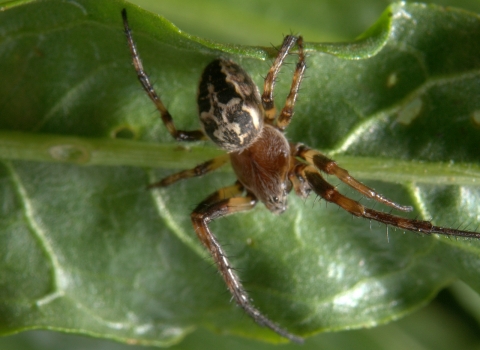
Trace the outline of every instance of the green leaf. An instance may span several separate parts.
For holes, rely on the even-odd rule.
[[[350,40],[356,37],[374,23],[392,0],[295,0],[278,0],[274,2],[267,0],[246,1],[228,0],[205,0],[201,2],[193,0],[132,0],[131,2],[163,16],[188,33],[224,43],[239,43],[247,45],[259,45],[270,46],[281,41],[279,35],[289,33],[300,33],[311,42],[340,41]],[[454,6],[474,12],[480,12],[480,3],[476,0],[428,0],[437,4],[445,6]]]
[[[275,50],[271,48],[224,45],[187,35],[162,18],[120,1],[52,1],[14,2],[0,13],[0,106],[0,199],[0,332],[6,334],[33,328],[46,328],[93,335],[131,343],[170,345],[197,327],[278,342],[278,336],[254,324],[231,302],[219,276],[196,238],[189,220],[189,211],[212,191],[235,181],[232,171],[224,171],[159,190],[145,191],[145,185],[178,169],[188,168],[219,153],[208,142],[180,148],[165,129],[135,77],[122,29],[120,10],[125,6],[145,66],[179,128],[198,129],[195,101],[196,84],[203,67],[215,56],[229,56],[242,64],[260,86]],[[425,4],[393,4],[357,42],[334,44],[307,43],[308,69],[294,119],[287,133],[288,139],[327,151],[354,175],[365,179],[381,193],[401,204],[416,204],[416,215],[444,226],[460,225],[475,229],[480,217],[480,167],[479,163],[480,111],[480,23],[478,15]],[[216,221],[211,227],[228,250],[257,306],[275,321],[295,333],[304,334],[377,325],[399,317],[428,302],[438,290],[459,277],[479,292],[479,242],[404,234],[360,219],[311,198],[305,203],[291,195],[289,211],[277,218],[260,205],[251,212]],[[288,90],[292,64],[282,73],[276,95],[280,105]],[[360,196],[342,186],[338,187],[357,200]]]

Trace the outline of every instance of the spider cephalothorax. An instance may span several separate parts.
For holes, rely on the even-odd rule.
[[[136,72],[143,87],[160,112],[161,118],[171,135],[179,141],[194,141],[209,138],[228,153],[203,163],[192,169],[168,176],[149,187],[163,187],[183,179],[203,175],[216,169],[230,161],[237,178],[235,184],[216,191],[201,203],[190,215],[197,236],[210,253],[235,301],[258,323],[293,341],[302,342],[301,338],[280,327],[254,307],[237,274],[231,266],[226,254],[207,224],[214,219],[238,212],[251,210],[259,200],[273,213],[280,214],[287,209],[287,194],[293,189],[298,196],[305,198],[312,191],[325,200],[336,204],[351,214],[403,229],[428,234],[437,233],[445,235],[480,238],[478,233],[434,226],[428,221],[410,219],[370,209],[340,193],[322,177],[321,172],[333,175],[365,196],[399,210],[410,211],[411,207],[398,205],[351,177],[348,172],[320,152],[298,143],[289,143],[283,133],[291,120],[296,99],[306,66],[302,37],[287,35],[266,77],[262,96],[248,74],[237,64],[230,60],[216,59],[205,68],[200,81],[197,100],[200,120],[203,130],[189,131],[176,130],[171,116],[158,96],[145,73],[129,28],[125,10],[122,10],[124,27]],[[277,76],[285,58],[296,45],[298,58],[289,94],[282,110],[277,114],[274,104],[273,91]]]

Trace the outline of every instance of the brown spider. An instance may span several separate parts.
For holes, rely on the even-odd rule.
[[[294,106],[306,66],[302,37],[289,35],[285,37],[276,58],[265,79],[263,93],[261,97],[256,85],[245,71],[233,61],[219,58],[207,65],[200,79],[197,101],[202,130],[189,131],[177,130],[170,114],[156,93],[145,72],[132,37],[125,8],[122,13],[126,36],[137,75],[144,89],[155,104],[168,131],[177,141],[195,141],[209,138],[228,153],[203,163],[192,169],[173,174],[150,186],[148,188],[168,186],[180,180],[203,175],[215,170],[230,161],[237,178],[234,185],[220,189],[201,202],[190,215],[197,236],[210,253],[236,303],[260,325],[268,327],[281,336],[300,343],[304,340],[280,327],[260,312],[252,303],[239,278],[214,234],[210,230],[208,224],[214,219],[253,208],[259,200],[273,213],[280,214],[287,209],[287,194],[293,189],[298,196],[306,198],[312,190],[320,197],[339,206],[351,214],[406,230],[430,234],[436,233],[451,236],[480,238],[479,233],[435,226],[431,222],[406,218],[370,209],[340,193],[322,177],[320,171],[334,176],[365,196],[401,211],[412,211],[411,207],[398,205],[351,177],[348,172],[323,154],[300,143],[289,143],[283,133],[292,119]],[[289,94],[282,110],[278,115],[274,105],[273,90],[277,76],[286,56],[296,44],[299,56]]]

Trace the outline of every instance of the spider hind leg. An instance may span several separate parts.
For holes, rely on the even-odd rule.
[[[187,131],[183,130],[178,130],[175,126],[171,115],[156,92],[145,71],[129,26],[128,22],[126,9],[122,9],[122,15],[124,26],[124,30],[131,54],[132,60],[137,76],[137,77],[146,93],[155,105],[160,114],[162,121],[171,135],[178,141],[192,141],[203,140],[206,138],[202,130]]]
[[[301,82],[303,78],[306,66],[303,45],[303,38],[300,36],[286,35],[276,57],[264,81],[264,91],[262,95],[262,102],[265,112],[265,116],[264,121],[270,125],[274,125],[277,116],[276,111],[273,94],[277,77],[286,57],[295,44],[297,45],[299,58],[297,63],[291,85],[289,94],[286,99],[285,104],[277,118],[276,125],[277,128],[282,131],[288,126],[292,118],[294,106],[296,101]]]
[[[276,116],[276,111],[273,94],[274,89],[277,77],[281,67],[284,61],[290,50],[295,44],[297,40],[297,37],[290,35],[285,36],[283,43],[278,52],[276,57],[265,78],[264,85],[264,91],[262,95],[262,102],[265,112],[265,122],[267,122],[272,125]]]
[[[303,39],[300,35],[297,39],[298,54],[299,56],[296,66],[291,85],[290,90],[285,102],[284,106],[281,111],[278,117],[276,126],[279,130],[283,131],[287,128],[290,123],[294,113],[294,106],[297,99],[298,94],[302,80],[303,80],[304,74],[306,68],[305,57],[303,46]]]

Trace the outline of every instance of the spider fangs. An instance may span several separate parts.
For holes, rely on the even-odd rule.
[[[202,130],[188,131],[177,130],[169,113],[155,91],[144,70],[127,21],[126,9],[122,13],[125,32],[137,75],[145,91],[156,106],[168,131],[177,141],[195,141],[209,138],[228,153],[203,163],[193,168],[167,177],[149,187],[164,187],[184,179],[203,175],[216,169],[230,161],[237,178],[235,184],[216,191],[197,206],[190,216],[197,236],[210,253],[236,303],[257,323],[292,341],[303,342],[302,338],[288,332],[269,319],[254,307],[236,272],[231,266],[225,252],[208,226],[209,222],[216,218],[252,209],[259,200],[273,213],[280,214],[287,209],[287,194],[293,189],[298,196],[305,198],[312,190],[320,197],[339,206],[351,214],[403,229],[428,234],[480,238],[479,233],[435,226],[431,222],[406,218],[370,209],[340,193],[322,177],[321,172],[332,175],[367,197],[399,210],[409,212],[412,208],[396,204],[350,176],[347,171],[319,152],[299,143],[289,143],[282,132],[289,125],[300,84],[306,67],[302,37],[287,35],[265,79],[263,93],[261,97],[257,87],[247,73],[237,63],[224,59],[216,59],[205,68],[200,81],[197,100]],[[278,73],[286,57],[295,45],[297,49],[298,58],[289,94],[281,112],[277,115],[273,98],[273,90]]]

